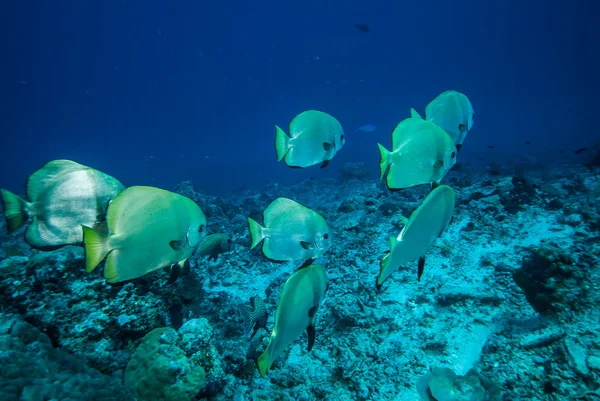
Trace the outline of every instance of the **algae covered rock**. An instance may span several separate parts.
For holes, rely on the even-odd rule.
[[[500,401],[500,392],[497,386],[492,383],[478,374],[475,370],[471,369],[465,376],[457,376],[451,369],[434,367],[431,372],[420,377],[417,382],[417,392],[423,401]]]
[[[139,401],[169,400],[174,401],[186,401],[195,399],[196,395],[201,392],[206,383],[204,367],[192,364],[184,351],[177,346],[180,337],[173,328],[159,328],[152,331],[145,336],[133,355],[125,370],[125,385],[132,391]]]
[[[68,353],[53,347],[49,338],[35,327],[25,322],[18,315],[0,314],[0,401],[26,401],[58,400],[81,401],[134,401],[133,396],[121,385],[120,380],[102,374],[96,370],[88,367],[83,361]]]
[[[585,287],[581,285],[585,278],[585,270],[576,264],[572,255],[560,249],[551,246],[540,247],[531,247],[528,255],[524,257],[520,268],[514,271],[513,278],[516,284],[522,289],[529,304],[539,313],[555,312],[567,309],[577,309],[578,305],[585,299]]]

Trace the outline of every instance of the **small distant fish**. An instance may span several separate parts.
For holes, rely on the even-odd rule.
[[[586,151],[588,149],[584,147],[583,147],[581,148],[580,148],[574,151],[575,154],[580,154]]]
[[[359,126],[359,127],[355,129],[355,133],[358,132],[363,132],[368,133],[375,132],[377,127],[371,124],[367,124],[365,125]]]
[[[360,24],[355,24],[355,27],[360,31],[364,33],[370,32],[370,29],[368,25],[366,24],[358,23]]]
[[[251,308],[244,305],[240,306],[240,312],[244,321],[244,332],[249,333],[253,328],[253,332],[250,338],[251,340],[259,330],[262,328],[269,332],[266,326],[268,318],[264,302],[260,297],[256,296],[250,298]]]
[[[495,149],[495,146],[493,145],[489,145],[488,148],[491,149]]]
[[[232,241],[229,235],[221,233],[215,233],[207,236],[202,240],[198,246],[198,250],[197,252],[200,257],[208,256],[208,260],[217,260],[220,254],[227,252],[232,249]]]
[[[27,82],[23,80],[18,80],[20,81],[16,81],[17,84],[26,85],[27,83]]]
[[[530,141],[526,141],[525,143],[526,145],[530,145],[532,143]]]

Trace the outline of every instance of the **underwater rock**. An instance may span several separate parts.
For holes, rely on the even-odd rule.
[[[384,201],[379,207],[380,212],[385,216],[391,216],[397,213],[401,210],[401,206],[399,204],[389,201]]]
[[[451,369],[445,368],[433,367],[431,372],[419,378],[417,382],[417,390],[419,395],[423,401],[501,401],[501,390],[494,384],[480,375],[472,369],[464,376],[457,376]]]
[[[600,167],[600,145],[596,144],[593,148],[591,153],[593,153],[591,157],[588,161],[584,163],[585,166],[591,169],[595,168]]]
[[[19,316],[0,313],[0,386],[0,400],[5,401],[34,400],[106,401],[132,401],[136,399],[121,384],[119,379],[104,375],[97,371],[86,366],[83,361],[61,350],[53,348],[51,340],[36,328],[25,322]]]
[[[350,213],[356,210],[356,208],[352,201],[348,200],[350,199],[345,199],[340,205],[337,210],[342,213]]]
[[[344,162],[342,166],[339,171],[340,175],[343,180],[359,179],[363,179],[368,177],[368,171],[365,163],[361,162],[354,163],[350,162]]]
[[[555,312],[569,308],[577,308],[578,304],[584,301],[586,288],[580,285],[585,279],[584,269],[576,265],[573,256],[559,249],[550,246],[539,248],[534,247],[529,249],[529,255],[524,257],[520,268],[513,273],[513,278],[516,284],[522,289],[529,304],[539,313]]]
[[[589,369],[587,363],[587,351],[575,338],[569,337],[565,339],[564,343],[571,363],[575,371],[579,374],[583,376],[589,375]]]
[[[129,340],[137,340],[152,329],[166,325],[172,297],[159,296],[145,288],[145,283],[161,278],[167,280],[168,273],[159,271],[122,286],[109,286],[100,273],[86,273],[82,249],[78,247],[66,247],[52,252],[39,252],[30,258],[14,257],[0,261],[0,303],[6,312],[21,314],[27,322],[31,323],[48,335],[54,345],[80,357],[90,366],[104,372],[114,372],[123,369],[129,359],[131,351],[127,348]]]
[[[184,401],[194,400],[206,384],[204,368],[191,362],[185,352],[177,346],[179,337],[176,331],[170,328],[159,328],[153,330],[145,336],[133,355],[124,372],[124,384],[136,396],[139,401],[159,401],[163,400]]]
[[[214,223],[215,218],[228,216],[231,217],[234,215],[232,207],[225,204],[222,199],[212,196],[204,195],[196,191],[191,181],[183,181],[174,188],[173,192],[187,197],[197,203],[207,218],[209,218]]]
[[[506,212],[510,214],[516,214],[517,212],[525,210],[524,206],[532,204],[535,199],[537,199],[537,195],[534,184],[527,178],[519,175],[512,176],[511,182],[513,187],[508,194],[502,193],[501,202]]]
[[[545,347],[554,343],[560,340],[565,337],[566,333],[559,329],[550,329],[540,332],[536,333],[532,333],[527,336],[520,341],[520,345],[522,348],[527,350],[540,347]]]
[[[180,338],[179,345],[186,353],[191,361],[197,365],[203,367],[207,373],[206,379],[207,387],[203,393],[205,395],[210,395],[218,392],[223,386],[225,380],[219,352],[213,343],[214,331],[207,319],[202,318],[188,320],[178,331]]]

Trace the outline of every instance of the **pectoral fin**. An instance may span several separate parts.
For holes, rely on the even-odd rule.
[[[312,325],[307,326],[306,331],[307,331],[308,339],[308,352],[310,352],[313,347],[315,340],[316,333],[314,325],[310,324]]]
[[[330,161],[331,160],[327,160],[323,161],[323,162],[320,167],[322,170],[322,168],[326,168],[329,165]]]
[[[182,249],[186,243],[186,241],[184,240],[172,240],[174,241],[170,241],[169,244],[172,249],[177,251]]]
[[[300,244],[304,249],[309,250],[314,248],[314,243],[305,241],[300,241]]]
[[[324,150],[326,151],[330,151],[333,147],[334,146],[330,143],[324,142],[323,145]]]

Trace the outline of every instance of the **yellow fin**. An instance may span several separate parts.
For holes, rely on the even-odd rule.
[[[257,361],[257,364],[261,377],[265,377],[265,376],[268,371],[270,367],[269,355],[268,354],[268,349],[267,349],[260,355]]]
[[[2,189],[0,193],[4,206],[4,214],[6,219],[8,232],[12,232],[16,230],[27,220],[28,216],[26,208],[27,202],[18,196],[6,190]]]
[[[390,251],[384,257],[380,263],[380,272],[378,276],[376,281],[376,285],[377,289],[380,289],[382,285],[385,281],[391,274],[387,273],[387,267],[388,269],[390,255],[394,252],[394,250],[397,245],[398,241],[396,237],[390,237]]]
[[[98,266],[111,250],[108,243],[108,236],[102,234],[87,226],[82,226],[83,232],[83,240],[85,252],[86,266],[86,271],[91,272]]]
[[[391,152],[388,151],[385,147],[378,143],[378,145],[380,153],[380,180],[383,179],[385,172],[390,164],[391,160]]]
[[[251,237],[251,245],[250,249],[252,249],[260,243],[264,238],[264,228],[258,223],[254,220],[248,217],[249,229]]]
[[[386,279],[382,277],[389,263],[389,258],[390,256],[391,250],[390,253],[386,254],[380,263],[380,271],[377,278],[376,283],[376,289],[380,289],[382,285],[385,280]]]
[[[114,283],[120,281],[121,277],[118,272],[118,266],[117,262],[119,254],[119,251],[115,250],[108,255],[105,265],[104,270],[104,276],[106,280],[110,283]]]
[[[288,136],[279,126],[275,126],[276,130],[275,146],[277,154],[278,161],[281,161],[285,156],[289,149],[289,142],[290,138]]]

